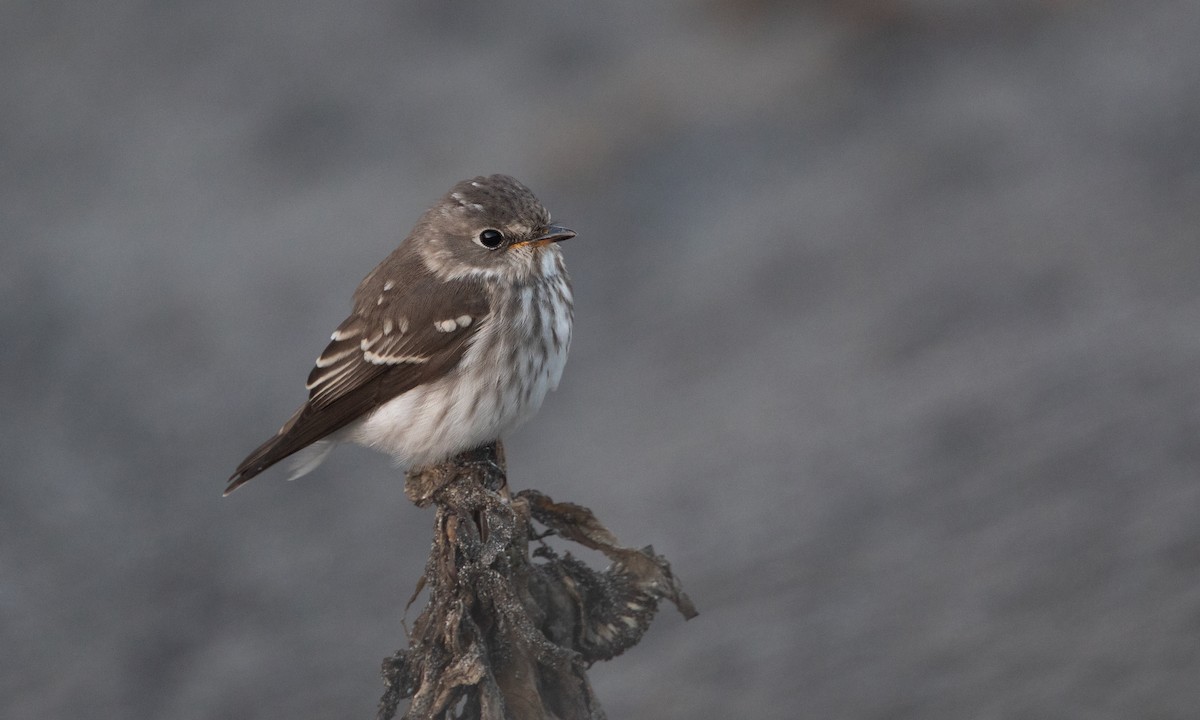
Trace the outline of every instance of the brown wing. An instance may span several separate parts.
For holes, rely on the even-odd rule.
[[[249,455],[231,477],[225,495],[272,465],[332,433],[414,387],[439,379],[459,364],[469,340],[488,319],[489,309],[483,285],[470,280],[442,281],[430,274],[416,257],[405,263],[397,252],[367,277],[357,291],[354,312],[336,329],[308,378],[309,399],[275,435]],[[403,285],[393,278],[407,278]]]

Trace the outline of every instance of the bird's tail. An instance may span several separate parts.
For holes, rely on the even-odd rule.
[[[249,454],[239,465],[229,480],[224,496],[227,496],[239,487],[276,463],[301,450],[312,441],[301,441],[290,431],[306,408],[302,407],[283,426],[276,435],[269,439]],[[315,468],[328,452],[329,448],[325,448],[320,457],[305,472]]]

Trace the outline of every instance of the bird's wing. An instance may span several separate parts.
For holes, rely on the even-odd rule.
[[[489,320],[488,296],[481,284],[469,280],[441,281],[425,271],[403,273],[409,280],[402,286],[372,273],[358,289],[354,311],[337,329],[308,377],[309,399],[277,434],[249,455],[230,478],[227,494],[268,467],[332,433],[414,387],[437,380],[459,365],[470,339]]]

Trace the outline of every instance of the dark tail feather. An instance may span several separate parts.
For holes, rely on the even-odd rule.
[[[277,435],[264,443],[252,452],[237,468],[234,474],[230,477],[228,485],[222,496],[227,496],[239,487],[286,456],[278,453],[283,435]]]
[[[315,410],[306,403],[284,425],[277,434],[252,452],[238,467],[230,479],[224,495],[228,495],[235,489],[276,463],[339,430],[356,418],[369,411],[374,406],[376,394],[360,392]]]
[[[297,452],[313,441],[312,439],[298,438],[290,432],[305,409],[303,406],[284,425],[276,435],[269,439],[249,454],[239,465],[230,479],[222,496],[227,496],[243,484],[278,462]]]

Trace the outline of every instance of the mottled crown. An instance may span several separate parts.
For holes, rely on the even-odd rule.
[[[479,221],[486,225],[501,228],[523,229],[526,234],[548,225],[550,218],[549,213],[529,189],[513,177],[502,174],[492,174],[458,182],[442,199],[442,207],[449,212]]]

